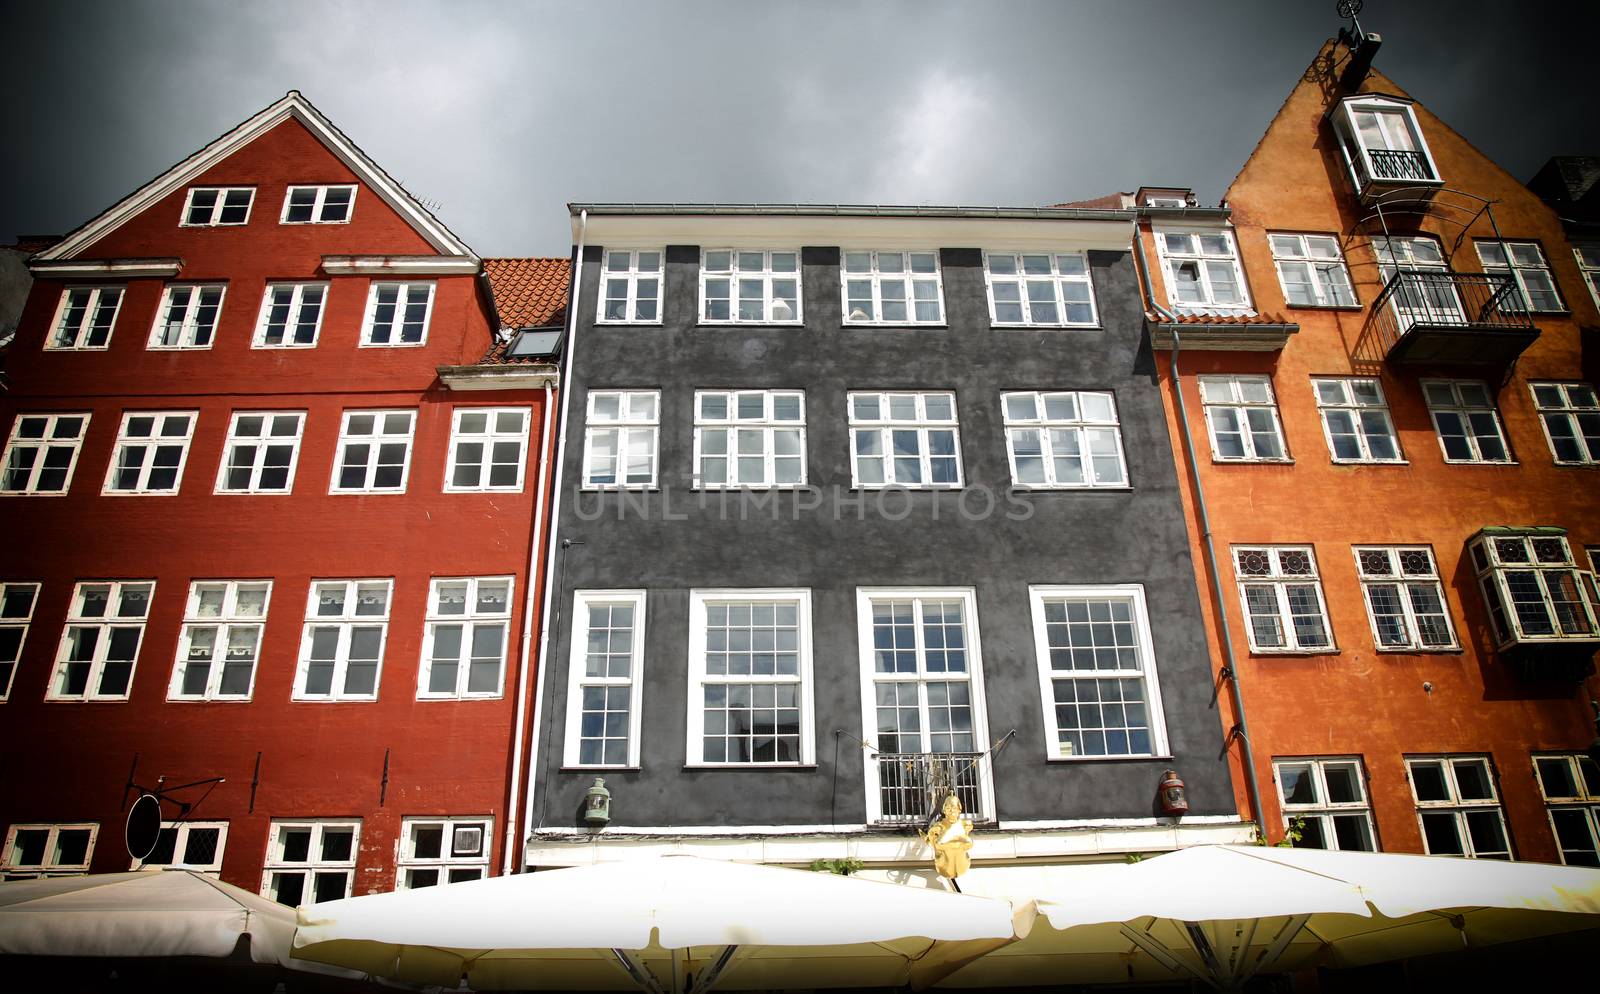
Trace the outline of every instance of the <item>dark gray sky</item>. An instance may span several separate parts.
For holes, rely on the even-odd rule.
[[[64,233],[292,88],[298,88],[414,193],[442,204],[441,218],[484,255],[566,254],[568,239],[567,201],[740,201],[1034,205],[1080,199],[1145,183],[1193,185],[1203,202],[1215,202],[1322,41],[1340,27],[1333,0],[1045,2],[599,2],[52,2],[0,0],[7,81],[0,244],[16,233]],[[1600,37],[1600,5],[1591,2],[1367,0],[1362,23],[1386,38],[1376,65],[1524,181],[1551,154],[1600,151],[1600,115],[1594,111],[1595,38]]]

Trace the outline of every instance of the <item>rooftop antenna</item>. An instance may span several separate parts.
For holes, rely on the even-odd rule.
[[[1341,18],[1349,18],[1350,26],[1340,28],[1338,38],[1351,53],[1351,59],[1340,79],[1345,88],[1354,91],[1365,77],[1382,42],[1380,34],[1365,32],[1356,16],[1363,9],[1363,0],[1336,0],[1336,11]]]

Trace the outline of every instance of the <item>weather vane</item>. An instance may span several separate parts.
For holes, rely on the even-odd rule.
[[[1363,9],[1363,0],[1336,0],[1336,11],[1339,17],[1347,19],[1351,22],[1351,26],[1340,30],[1339,37],[1352,52],[1357,51],[1366,40],[1366,35],[1356,15]]]

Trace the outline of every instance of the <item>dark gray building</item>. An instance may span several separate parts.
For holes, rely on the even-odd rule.
[[[930,851],[919,835],[949,791],[976,822],[976,862],[1037,861],[1248,838],[1230,784],[1185,520],[1131,252],[1132,210],[574,205],[580,270],[571,307],[550,589],[535,715],[527,864],[543,867],[666,849],[786,862],[853,857],[871,864],[926,864]],[[1190,812],[1179,820],[1163,814],[1156,788],[1169,768],[1185,779]],[[608,823],[587,822],[584,799],[598,776],[611,793]]]

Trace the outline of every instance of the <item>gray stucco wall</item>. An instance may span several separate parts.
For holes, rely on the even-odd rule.
[[[1172,457],[1131,258],[1127,252],[1090,252],[1100,330],[1036,331],[990,329],[980,251],[946,247],[941,254],[947,329],[870,329],[842,327],[837,248],[804,248],[803,328],[697,327],[698,247],[668,246],[662,327],[594,325],[600,246],[585,251],[576,344],[569,371],[572,405],[560,482],[564,496],[555,538],[575,543],[557,556],[557,610],[540,682],[544,714],[535,790],[535,826],[575,827],[582,798],[597,771],[561,769],[574,590],[643,587],[648,593],[641,770],[601,772],[613,792],[613,826],[860,824],[865,818],[856,589],[861,586],[975,587],[990,740],[1017,731],[993,764],[996,804],[1001,821],[1150,817],[1162,769],[1176,767],[1188,784],[1192,814],[1233,814],[1236,810],[1226,765],[1219,757],[1222,729],[1210,699],[1212,677]],[[862,389],[955,391],[965,481],[996,494],[997,512],[975,522],[959,514],[957,493],[917,492],[888,499],[893,521],[880,516],[873,500],[836,518],[831,506],[795,513],[796,493],[777,493],[772,510],[722,516],[714,497],[702,508],[691,490],[694,390],[715,388],[782,388],[806,390],[808,482],[827,491],[851,487],[846,393]],[[689,592],[696,587],[790,587],[812,590],[816,768],[685,769]],[[1172,759],[1048,761],[1028,585],[1138,583],[1145,587]],[[1016,494],[1034,513],[1015,521],[999,394],[1016,389],[1111,389],[1116,397],[1132,489],[1118,492],[1050,491]],[[580,493],[585,400],[590,388],[659,388],[661,393],[659,492],[633,501],[619,520],[620,494]]]

